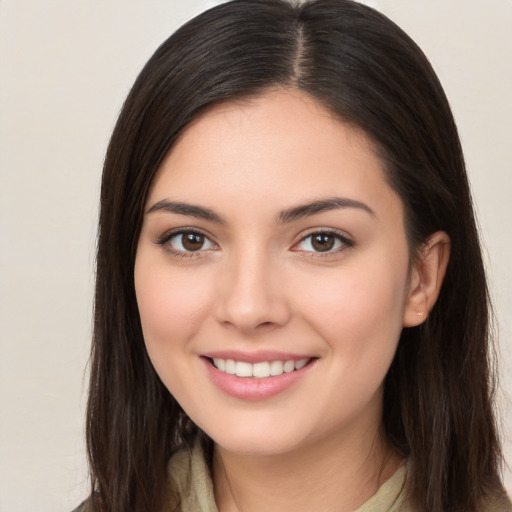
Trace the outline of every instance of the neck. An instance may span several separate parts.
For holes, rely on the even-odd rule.
[[[213,471],[215,498],[220,512],[251,512],[264,510],[268,512],[288,512],[300,510],[304,512],[322,511],[343,512],[353,511],[370,498],[385,480],[392,475],[400,463],[400,459],[388,445],[381,432],[377,431],[368,436],[361,436],[359,432],[352,436],[345,432],[300,447],[300,450],[274,455],[249,455],[232,453],[216,445],[214,450]]]

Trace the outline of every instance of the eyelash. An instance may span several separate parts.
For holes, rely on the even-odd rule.
[[[355,242],[342,233],[332,229],[321,229],[319,230],[311,231],[300,239],[292,248],[293,251],[308,254],[308,257],[315,258],[322,258],[331,256],[342,252],[355,246]],[[319,235],[331,236],[335,239],[334,243],[338,242],[340,246],[334,249],[330,249],[326,251],[315,251],[296,249],[300,244],[311,238],[310,244],[312,244],[312,238]]]
[[[308,257],[319,258],[327,257],[341,252],[347,249],[355,246],[355,242],[343,234],[335,230],[329,229],[321,229],[309,233],[301,238],[291,249],[293,252],[301,252],[308,255]],[[174,256],[182,258],[192,258],[201,256],[206,251],[212,248],[205,249],[201,248],[195,251],[190,251],[173,248],[170,242],[173,238],[182,235],[195,235],[203,237],[211,244],[216,247],[215,243],[211,241],[210,237],[203,232],[193,228],[182,228],[163,234],[155,243],[161,245],[167,251]],[[317,235],[332,236],[335,240],[334,244],[337,242],[341,245],[333,250],[331,249],[324,251],[305,250],[296,248],[301,244]],[[183,240],[181,244],[183,247]]]
[[[155,242],[161,246],[172,255],[181,258],[192,258],[201,256],[204,251],[210,249],[203,249],[201,248],[196,251],[191,251],[175,249],[170,243],[173,238],[182,235],[195,235],[203,237],[207,241],[214,246],[217,245],[211,241],[210,237],[201,231],[193,228],[182,228],[165,233]],[[183,240],[181,244],[183,247]]]

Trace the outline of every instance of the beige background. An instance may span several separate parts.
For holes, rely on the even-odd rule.
[[[0,0],[0,409],[0,512],[66,512],[88,493],[82,430],[86,381],[85,372],[90,334],[95,232],[100,172],[107,141],[123,100],[136,75],[158,44],[189,17],[218,2],[193,0]],[[500,326],[502,382],[505,392],[501,394],[507,458],[512,461],[512,410],[509,399],[512,393],[512,238],[509,231],[512,218],[512,99],[512,0],[377,0],[370,3],[394,19],[421,45],[441,77],[460,128],[486,247],[491,285]],[[512,492],[512,472],[505,473],[507,488]]]

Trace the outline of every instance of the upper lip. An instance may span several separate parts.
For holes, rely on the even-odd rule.
[[[301,354],[286,352],[267,350],[252,352],[229,350],[220,350],[218,351],[213,351],[201,354],[204,357],[212,359],[217,358],[227,360],[229,359],[242,362],[253,363],[272,361],[288,361],[292,360],[296,361],[304,359],[310,359],[314,357],[308,354]]]

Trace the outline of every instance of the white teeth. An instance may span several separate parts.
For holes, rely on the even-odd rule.
[[[252,365],[252,376],[253,376],[257,378],[263,378],[268,377],[271,375],[270,370],[270,363],[268,362],[259,362],[261,363],[256,363]]]
[[[283,362],[281,361],[272,361],[270,364],[270,375],[273,376],[281,375],[283,372]]]
[[[225,361],[225,372],[229,374],[235,374],[235,361],[229,359]]]
[[[252,364],[247,362],[237,361],[230,359],[225,360],[220,358],[213,358],[213,363],[216,368],[225,373],[242,377],[266,378],[272,376],[278,376],[284,373],[289,373],[295,370],[300,370],[310,361],[310,357],[298,360],[278,361],[265,361]]]
[[[251,363],[241,362],[236,362],[235,369],[235,374],[239,377],[251,377],[252,375],[252,365]]]
[[[294,366],[296,370],[298,370],[302,368],[307,364],[308,360],[307,357],[306,359],[302,359],[298,361],[295,362]]]
[[[295,368],[295,364],[293,360],[289,360],[291,361],[286,361],[283,366],[283,369],[285,373],[289,373],[293,371]]]
[[[216,358],[213,359],[214,364],[219,370],[224,371],[226,370],[226,361],[222,359]]]

